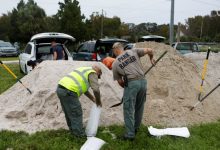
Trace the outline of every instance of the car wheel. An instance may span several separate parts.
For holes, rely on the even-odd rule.
[[[27,67],[25,64],[25,74],[27,75],[28,74]]]

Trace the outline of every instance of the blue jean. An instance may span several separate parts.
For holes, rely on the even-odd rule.
[[[147,81],[144,79],[140,79],[142,80],[136,80],[130,81],[128,82],[128,86],[124,88],[123,102],[124,106],[123,107],[124,115],[124,119],[126,132],[124,136],[130,138],[134,138],[135,136],[135,130],[138,130],[139,126],[140,127],[143,115],[144,109],[144,105],[146,101],[146,95],[147,87],[146,89]]]

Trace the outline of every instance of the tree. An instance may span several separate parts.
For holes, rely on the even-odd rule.
[[[117,37],[119,38],[125,35],[128,35],[129,32],[128,25],[121,23],[121,21],[119,17],[115,16],[112,18],[107,17],[103,16],[97,12],[93,12],[91,16],[90,14],[90,19],[87,19],[86,21],[86,25],[88,36],[91,39],[99,39],[101,35],[101,28],[102,18],[103,20],[103,37]]]
[[[194,39],[198,38],[196,39],[200,38],[200,41],[210,42],[212,41],[216,41],[216,37],[220,32],[220,16],[211,16],[205,15],[207,16],[196,16],[192,18],[188,18],[186,24],[188,27],[189,36],[193,37]]]
[[[157,29],[153,34],[165,37],[167,39],[169,39],[169,24],[161,24],[163,25],[159,25],[157,28]]]
[[[26,3],[22,0],[18,3],[17,8],[18,9],[14,8],[12,11],[10,22],[11,26],[10,32],[9,36],[11,41],[15,42],[16,41],[26,42],[29,41],[30,37],[37,33],[45,31],[46,27],[45,26],[45,20],[46,14],[44,10],[37,5],[38,4],[33,1],[35,0],[27,0],[29,1],[25,4]]]
[[[86,29],[85,28],[85,24],[83,21],[85,17],[81,14],[80,5],[79,7],[79,2],[76,0],[64,0],[64,2],[59,2],[59,7],[60,7],[56,16],[58,17],[60,29],[61,32],[67,33],[77,38],[75,39],[79,41],[80,41],[84,39],[85,37],[85,33]]]
[[[0,38],[1,40],[5,40],[5,41],[9,40],[9,36],[8,35],[10,31],[9,29],[10,25],[10,14],[2,14],[4,15],[0,17]]]
[[[58,19],[57,15],[52,15],[54,16],[49,16],[45,17],[45,24],[46,22],[45,27],[47,32],[61,32],[60,24],[59,21],[59,17]]]

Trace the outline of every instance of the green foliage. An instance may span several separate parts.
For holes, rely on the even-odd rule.
[[[188,18],[186,24],[188,27],[188,35],[192,37],[198,38],[197,41],[212,42],[219,42],[220,40],[219,33],[220,35],[220,16],[196,16],[192,18]]]
[[[166,38],[167,39],[169,39],[169,24],[161,24],[163,25],[158,25],[156,32],[153,33],[153,34],[162,36]]]
[[[220,52],[220,44],[217,44],[213,45],[201,45],[199,48],[199,50],[203,52],[207,51],[210,46],[211,50],[211,51],[216,53]]]
[[[44,31],[47,32],[61,32],[59,21],[58,17],[55,15],[53,16],[49,16],[45,17],[45,22],[46,22],[45,26],[47,26],[44,28],[48,29]]]
[[[187,23],[188,27],[189,25],[189,30],[191,35],[199,38],[200,36],[201,28],[203,19],[202,16],[197,16],[194,18],[188,18]]]
[[[120,18],[115,16],[116,17],[110,18],[103,16],[97,12],[94,12],[90,17],[90,19],[88,20],[86,20],[87,36],[88,38],[86,39],[97,39],[101,38],[101,24],[103,21],[103,37],[116,37],[120,38],[121,36],[128,35],[129,31],[129,30],[127,25],[121,22]]]
[[[0,57],[0,60],[3,61],[11,61],[18,60],[20,58],[16,57]]]
[[[8,33],[11,31],[9,31],[10,23],[10,19],[9,15],[11,14],[2,14],[4,15],[0,17],[0,39],[3,40],[8,41],[9,39]]]
[[[59,2],[59,7],[60,7],[58,11],[57,16],[59,18],[60,30],[62,32],[67,33],[74,36],[78,40],[80,41],[84,39],[85,38],[83,33],[85,33],[85,25],[83,21],[83,20],[85,17],[81,14],[81,10],[79,4],[80,3],[76,0],[64,0],[64,2]]]
[[[138,25],[133,28],[131,32],[133,32],[131,33],[139,37],[142,36],[149,35],[150,33],[147,28],[146,23],[142,23]]]
[[[101,127],[98,132],[97,137],[103,140],[108,143],[102,147],[102,150],[123,150],[127,149],[142,150],[148,149],[149,150],[157,150],[161,149],[172,150],[193,149],[200,150],[208,149],[212,150],[219,149],[220,145],[219,141],[220,137],[220,122],[215,122],[217,123],[212,123],[200,125],[193,126],[189,128],[191,134],[190,138],[185,138],[169,136],[166,136],[159,138],[154,137],[149,134],[146,126],[142,126],[135,139],[133,142],[129,141],[123,141],[118,139],[114,139],[110,133],[114,134],[118,137],[122,135],[124,128],[121,126],[117,126]],[[59,130],[42,131],[30,135],[24,132],[0,131],[0,149],[12,148],[16,150],[21,150],[26,149],[35,150],[33,149],[42,150],[50,149],[61,150],[65,150],[69,149],[74,150],[79,149],[84,143],[87,139],[81,139],[77,138],[70,134],[70,132],[66,130],[61,129]]]
[[[11,28],[9,34],[10,40],[14,42],[17,41],[25,42],[29,41],[30,37],[37,33],[42,32],[46,29],[45,26],[45,19],[44,19],[46,16],[45,11],[41,8],[32,0],[28,0],[28,2],[26,3],[22,0],[18,3],[17,9],[15,8],[13,9],[10,18],[11,16]]]

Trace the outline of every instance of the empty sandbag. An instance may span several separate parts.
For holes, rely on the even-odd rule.
[[[88,137],[86,142],[84,144],[80,149],[81,150],[99,150],[105,143],[106,142],[101,139],[94,137]]]
[[[97,131],[99,123],[100,116],[101,112],[101,108],[99,106],[98,108],[96,104],[93,104],[92,108],[91,109],[89,118],[86,129],[86,133],[87,137],[91,137],[96,136]]]
[[[158,129],[154,128],[151,126],[147,128],[149,129],[148,130],[151,135],[158,136],[170,135],[183,137],[188,138],[190,135],[189,131],[187,127],[175,128],[174,128]]]

